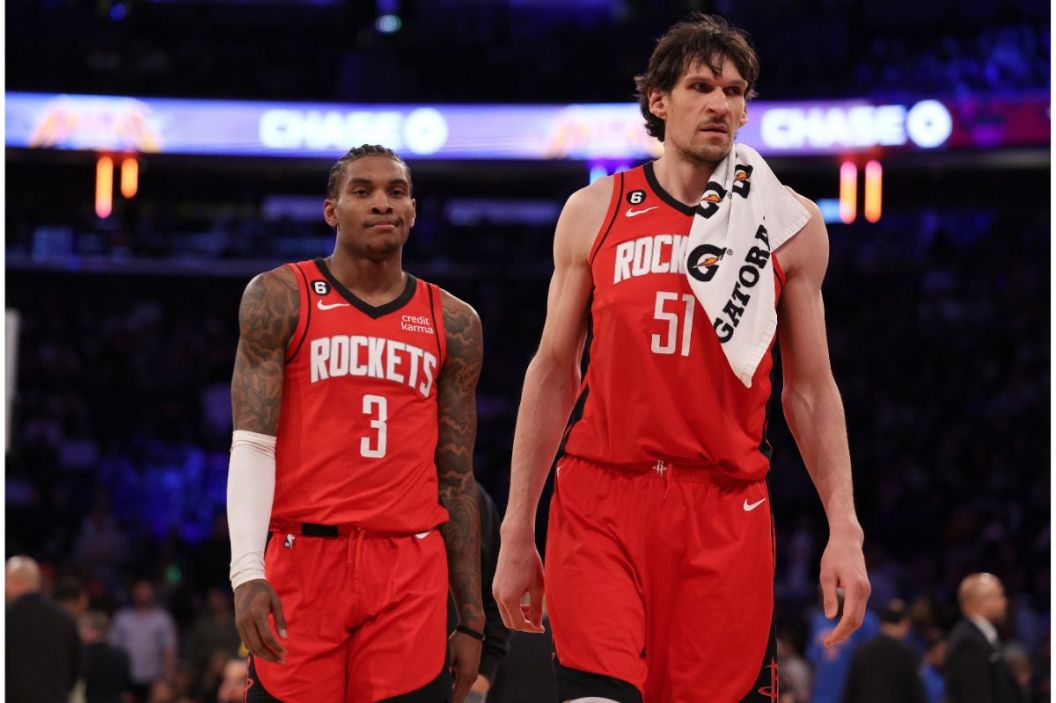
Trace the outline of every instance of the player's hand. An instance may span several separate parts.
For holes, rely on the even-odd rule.
[[[463,703],[477,677],[482,647],[482,642],[464,633],[456,631],[451,636],[449,641],[451,656],[451,668],[454,680],[453,703]]]
[[[824,639],[824,646],[831,647],[843,641],[862,625],[871,588],[866,570],[861,538],[831,536],[821,559],[820,579],[825,617],[831,620],[843,612],[837,625]]]
[[[262,579],[254,579],[238,586],[234,593],[236,627],[243,642],[251,654],[273,663],[283,663],[285,659],[286,649],[277,639],[269,623],[269,614],[273,616],[278,637],[287,638],[286,623],[279,597],[269,583]]]
[[[510,538],[504,535],[500,545],[500,551],[492,591],[504,624],[507,628],[526,632],[543,633],[542,610],[544,587],[543,565],[532,535],[516,538]],[[528,601],[524,604],[524,598],[527,593]]]

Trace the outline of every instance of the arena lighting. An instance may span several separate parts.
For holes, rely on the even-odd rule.
[[[114,154],[137,153],[338,158],[353,143],[382,143],[409,158],[515,160],[641,161],[659,156],[663,146],[645,131],[638,104],[493,105],[352,104],[198,100],[6,92],[5,97],[5,144],[10,148],[77,150]],[[739,140],[756,148],[763,156],[830,155],[846,158],[907,151],[1050,147],[1051,123],[1048,92],[1017,95],[963,96],[896,104],[874,104],[865,98],[837,101],[753,102],[751,119],[739,132]]]
[[[397,15],[389,14],[378,16],[375,22],[375,27],[378,32],[387,34],[391,34],[399,31],[402,25],[401,19]]]
[[[816,202],[822,215],[823,220],[826,224],[830,224],[840,222],[840,203],[838,199],[832,198],[819,198]]]
[[[105,219],[109,217],[112,211],[113,187],[113,160],[108,156],[102,156],[97,160],[96,173],[95,204],[95,211],[98,217]]]
[[[121,166],[120,187],[121,193],[126,199],[130,199],[134,197],[138,191],[138,161],[135,157],[130,156],[123,158]]]
[[[922,148],[935,148],[946,142],[953,130],[953,120],[949,111],[941,102],[934,100],[924,100],[915,104],[909,111],[906,117],[906,130],[911,140],[918,146]]]
[[[377,0],[376,5],[376,10],[378,14],[375,24],[375,29],[379,32],[385,34],[391,34],[399,31],[402,26],[402,22],[399,16],[400,0]]]
[[[845,224],[852,224],[856,218],[857,178],[857,167],[852,161],[844,161],[840,168],[840,220]]]
[[[881,218],[882,204],[882,165],[877,161],[869,161],[865,167],[864,217],[869,223],[876,223]]]

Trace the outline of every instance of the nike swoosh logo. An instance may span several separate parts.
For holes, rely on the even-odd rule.
[[[423,532],[417,533],[416,532],[415,537],[420,540],[425,538],[431,534],[433,530],[431,530]]]
[[[625,213],[627,217],[634,217],[638,215],[646,213],[654,209],[657,209],[658,206],[653,206],[640,210],[634,210],[633,208],[629,208]]]
[[[749,512],[760,506],[767,499],[763,498],[756,502],[750,503],[745,499],[742,507],[745,512]]]
[[[340,307],[350,306],[350,303],[344,303],[324,304],[321,299],[317,302],[317,306],[319,309],[324,311]]]

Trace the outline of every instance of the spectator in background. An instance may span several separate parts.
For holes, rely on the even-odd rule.
[[[485,614],[485,635],[477,677],[465,703],[484,703],[492,686],[495,682],[498,668],[509,652],[510,631],[504,626],[490,587],[493,579],[499,551],[500,521],[494,501],[478,482],[478,503],[480,515],[481,545],[481,567],[482,595]],[[454,598],[448,598],[448,634],[453,633],[458,619]]]
[[[131,675],[129,658],[126,652],[110,644],[106,640],[110,620],[105,613],[98,611],[88,611],[79,618],[80,635],[86,649],[85,683],[85,703],[126,703],[131,692]]]
[[[109,639],[112,644],[124,650],[130,658],[134,694],[139,703],[147,700],[154,682],[164,679],[170,680],[175,676],[176,658],[176,626],[170,614],[154,603],[154,588],[150,581],[144,579],[136,582],[133,589],[133,605],[119,610],[115,616]]]
[[[874,638],[879,632],[879,626],[876,614],[871,610],[867,610],[861,627],[847,639],[833,646],[825,646],[824,641],[834,627],[833,622],[826,618],[821,608],[815,608],[811,616],[809,643],[807,649],[807,658],[814,670],[814,682],[811,702],[816,703],[839,703],[852,655],[860,645]],[[840,602],[840,610],[842,614],[842,596]]]
[[[946,703],[946,686],[943,671],[946,653],[946,640],[940,635],[934,635],[927,649],[921,674],[928,703]]]
[[[994,575],[986,573],[973,573],[963,579],[958,590],[958,600],[964,617],[954,628],[949,636],[946,660],[946,682],[950,703],[1021,703],[1025,700],[1012,669],[1003,656],[997,626],[1004,624],[1007,612],[1007,601],[1001,581]]]
[[[777,642],[777,650],[779,681],[779,689],[781,693],[780,703],[809,703],[811,686],[811,669],[805,660],[788,641],[786,637],[779,636]]]
[[[74,619],[61,608],[45,600],[41,593],[42,581],[40,568],[34,560],[25,556],[13,556],[6,562],[5,577],[6,625],[5,633],[6,699],[9,703],[66,703],[81,673],[83,652]]]
[[[223,672],[223,677],[216,697],[217,703],[243,703],[245,695],[248,667],[246,659],[233,658],[226,662]]]
[[[54,587],[52,592],[53,600],[73,617],[76,622],[89,608],[89,595],[79,580],[72,577],[67,577],[60,580]]]
[[[238,655],[241,642],[235,625],[230,590],[213,587],[206,593],[206,610],[193,621],[187,648],[191,677],[195,687],[202,686],[203,677],[210,667],[211,660],[218,655],[225,661]]]
[[[918,649],[922,655],[932,649],[937,639],[941,639],[941,629],[938,623],[937,603],[934,597],[929,595],[918,595],[911,602],[909,607],[910,631],[905,640]]]
[[[907,605],[900,599],[893,599],[880,614],[880,635],[862,645],[853,653],[842,696],[843,703],[927,703],[920,671],[920,659],[912,646],[905,641],[910,629],[910,619]]]
[[[91,513],[84,517],[74,545],[72,556],[74,563],[99,580],[112,590],[118,586],[118,569],[125,561],[127,554],[126,543],[114,517],[109,511],[107,493],[101,488],[96,491]]]
[[[150,685],[146,703],[177,703],[177,692],[172,684],[163,679],[158,679]]]
[[[1011,642],[1004,647],[1003,656],[1011,669],[1022,694],[1022,701],[1026,702],[1029,699],[1027,695],[1031,688],[1034,670],[1029,654],[1024,646],[1017,642]]]

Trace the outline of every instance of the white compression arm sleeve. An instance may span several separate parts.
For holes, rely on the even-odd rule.
[[[276,462],[275,457],[276,437],[243,430],[234,430],[232,439],[227,490],[227,508],[232,557],[230,568],[230,578],[233,589],[250,580],[265,578],[264,565],[264,554],[275,487]]]

